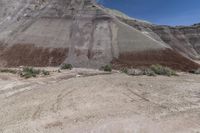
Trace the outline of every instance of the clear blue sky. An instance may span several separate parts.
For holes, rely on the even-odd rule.
[[[153,23],[165,25],[189,25],[200,22],[200,0],[97,0],[105,6],[111,8],[119,10],[125,13],[129,16],[136,18],[145,20],[149,21]]]

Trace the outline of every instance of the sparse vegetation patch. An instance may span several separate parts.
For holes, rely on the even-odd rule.
[[[149,68],[139,69],[130,68],[132,69],[124,68],[121,70],[122,72],[127,74],[130,75],[138,76],[141,75],[154,76],[159,75],[170,76],[174,76],[178,75],[176,73],[176,71],[175,71],[170,68],[159,65],[153,65]]]
[[[71,70],[73,69],[73,66],[70,64],[62,64],[61,67],[62,70],[66,69]]]
[[[112,72],[112,66],[110,65],[107,65],[103,66],[99,69],[104,71],[107,72]]]
[[[159,75],[172,76],[176,76],[177,75],[175,71],[168,67],[162,66],[158,64],[157,65],[153,65],[150,67],[150,71],[151,69],[155,74]]]
[[[128,68],[122,68],[121,71],[123,73],[128,74]]]
[[[40,74],[41,71],[33,68],[31,67],[27,67],[23,68],[23,69],[20,74],[21,77],[28,78],[35,77]]]
[[[35,69],[32,67],[24,67],[24,68],[20,70],[18,69],[9,69],[11,68],[2,69],[4,68],[0,69],[0,73],[6,73],[17,74],[24,78],[38,77],[36,76],[40,75],[42,76],[46,76],[50,75],[50,72],[46,70]]]
[[[50,72],[45,70],[35,69],[31,67],[27,67],[23,68],[24,69],[20,72],[20,76],[26,78],[37,77],[39,75],[44,75],[45,76],[50,75]]]
[[[3,73],[7,73],[16,74],[17,72],[17,70],[9,69],[0,69],[0,72]]]
[[[143,75],[152,76],[156,76],[156,73],[152,70],[148,68],[146,69],[144,69],[143,73],[144,71]]]
[[[50,75],[50,72],[45,70],[42,70],[42,74],[45,76]]]

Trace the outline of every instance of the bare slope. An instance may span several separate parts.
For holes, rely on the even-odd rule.
[[[0,0],[1,7],[0,32],[1,52],[0,59],[1,57],[0,66],[17,66],[21,65],[42,66],[57,66],[63,63],[69,63],[79,67],[93,67],[97,68],[103,65],[113,62],[117,67],[126,65],[131,66],[148,66],[157,63],[169,66],[178,69],[184,70],[195,69],[200,66],[176,52],[166,44],[157,40],[154,38],[141,32],[121,21],[111,14],[107,13],[107,10],[99,6],[90,0],[36,0],[12,0],[6,1]]]
[[[190,26],[178,26],[174,27],[170,26],[160,25],[151,24],[151,23],[139,20],[133,19],[129,17],[125,17],[124,15],[116,14],[115,14],[118,18],[129,25],[146,34],[161,42],[164,42],[176,51],[180,53],[184,56],[197,60],[200,59],[200,38],[199,33],[200,25],[198,24],[197,24]],[[112,12],[112,10],[109,11]]]

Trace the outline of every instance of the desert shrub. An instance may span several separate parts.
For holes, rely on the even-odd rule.
[[[42,70],[42,74],[46,76],[51,74],[50,73],[50,72],[45,70]]]
[[[150,68],[150,70],[154,72],[155,74],[160,75],[173,76],[177,75],[175,71],[168,67],[166,67],[162,66],[158,64],[156,65],[152,65]]]
[[[18,72],[16,70],[8,69],[0,69],[0,72],[3,73],[9,73],[16,74]]]
[[[110,65],[107,65],[103,66],[99,69],[104,71],[107,72],[111,72],[112,70],[112,66]]]
[[[121,72],[125,73],[129,75],[136,76],[144,75],[151,76],[161,75],[172,76],[177,76],[176,72],[170,68],[159,65],[153,65],[149,68],[136,69],[132,68],[130,69],[126,68],[121,70]]]
[[[18,74],[22,77],[27,78],[36,77],[38,75],[44,75],[45,76],[50,75],[50,72],[45,70],[35,69],[31,67],[25,67],[21,70],[7,69],[0,69],[0,72],[3,73],[7,73]]]
[[[61,73],[61,70],[59,69],[56,71],[59,73]]]
[[[152,70],[148,68],[149,69],[144,69],[143,71],[143,75],[152,76],[156,76],[156,73]]]
[[[28,78],[35,77],[41,73],[41,70],[32,68],[33,67],[27,67],[23,68],[23,69],[20,74],[21,77]]]
[[[67,69],[72,70],[73,68],[74,67],[70,64],[63,64],[62,66],[61,64],[61,69]]]
[[[128,74],[128,68],[122,68],[121,71],[123,73]]]

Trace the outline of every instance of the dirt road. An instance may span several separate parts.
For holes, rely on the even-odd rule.
[[[98,71],[92,70],[76,69],[72,71],[65,71],[61,73],[54,72],[51,76],[25,80],[14,75],[0,74],[0,132],[3,133],[200,133],[200,76],[182,73],[177,77],[165,77],[161,76],[153,77],[142,76],[134,77],[119,73],[106,74]]]

